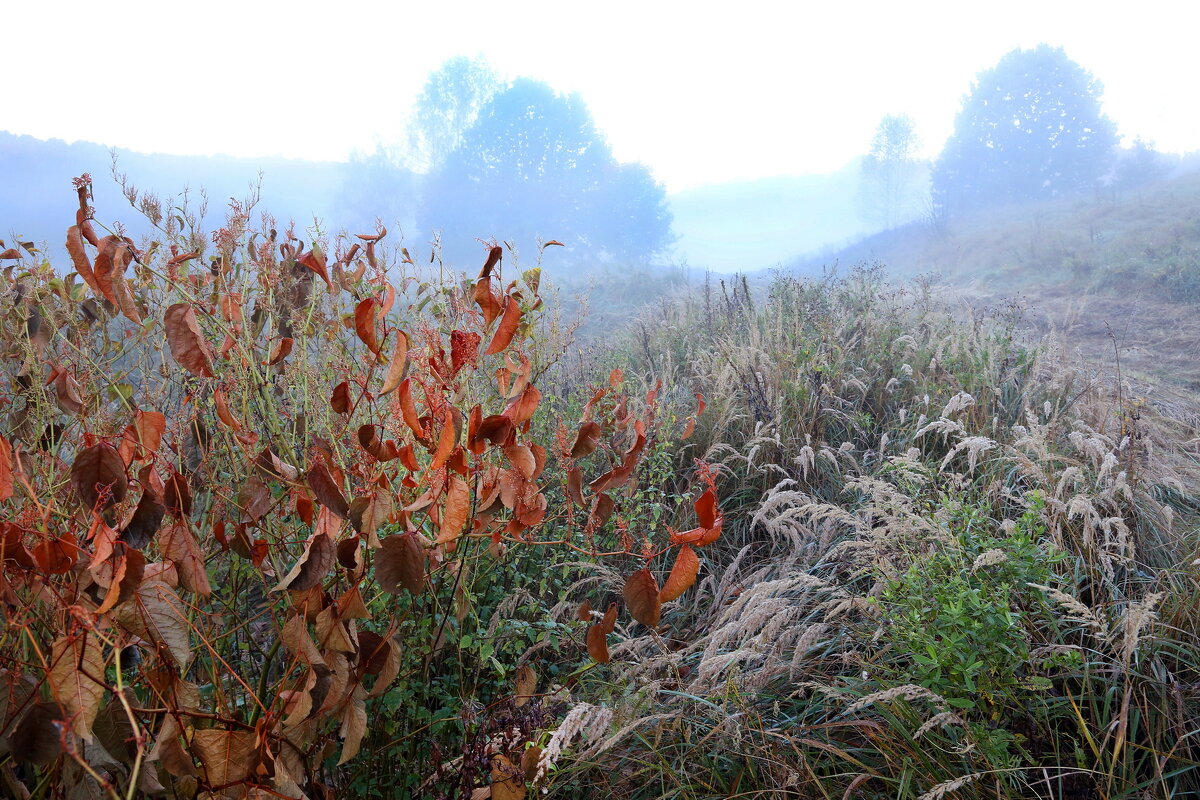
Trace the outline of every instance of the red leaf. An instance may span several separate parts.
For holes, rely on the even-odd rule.
[[[336,413],[341,414],[349,413],[352,406],[349,390],[349,382],[343,381],[336,386],[333,391],[330,402],[332,410]]]

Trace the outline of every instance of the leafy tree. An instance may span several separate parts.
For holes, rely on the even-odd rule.
[[[520,78],[482,109],[475,124],[464,133],[460,145],[428,179],[419,226],[426,231],[441,231],[450,254],[476,239],[499,237],[529,245],[539,238],[559,240],[613,258],[647,257],[669,245],[671,216],[666,207],[664,192],[642,165],[618,165],[579,95],[560,96],[544,83]]]
[[[870,153],[862,160],[858,201],[861,212],[867,221],[889,229],[911,218],[921,194],[923,165],[916,155],[921,142],[916,134],[912,118],[907,115],[886,115],[880,122],[872,141]]]
[[[980,73],[956,120],[954,132],[933,170],[934,204],[945,213],[1006,203],[1043,199],[1089,188],[1107,171],[1116,142],[1115,126],[1100,110],[1101,83],[1060,49],[1042,44],[1031,50],[1014,50],[1003,57],[995,67]]]

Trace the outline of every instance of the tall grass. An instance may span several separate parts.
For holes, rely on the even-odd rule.
[[[718,471],[726,534],[705,550],[698,595],[667,605],[664,632],[629,637],[611,651],[624,668],[576,687],[574,696],[612,718],[576,743],[549,784],[563,795],[613,793],[634,798],[769,797],[1177,797],[1200,791],[1195,733],[1200,727],[1196,508],[1194,459],[1178,436],[1182,422],[1160,419],[1111,377],[1068,362],[1061,342],[1024,340],[1020,316],[1010,308],[975,316],[940,303],[929,285],[889,288],[877,268],[813,282],[778,275],[762,293],[735,279],[660,304],[625,342],[627,369],[668,386],[682,409],[695,390],[711,404],[692,438],[674,451],[676,471],[704,458]]]

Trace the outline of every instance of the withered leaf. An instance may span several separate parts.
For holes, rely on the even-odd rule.
[[[85,507],[90,510],[102,511],[125,499],[128,488],[128,480],[125,470],[125,465],[116,449],[106,443],[99,443],[78,452],[71,471],[71,487]]]
[[[310,537],[301,556],[285,576],[273,590],[307,591],[318,585],[331,570],[336,556],[336,546],[332,538],[324,532],[318,532]]]
[[[671,571],[660,592],[660,598],[662,602],[668,602],[677,598],[687,591],[694,583],[697,577],[699,569],[699,559],[692,547],[684,544],[680,549]]]
[[[626,579],[623,591],[626,604],[635,620],[651,628],[656,627],[659,622],[661,610],[661,602],[659,594],[659,588],[648,568],[644,568],[635,572]]]
[[[384,591],[390,594],[398,594],[402,588],[413,594],[418,594],[424,589],[426,566],[426,552],[414,532],[409,532],[388,536],[381,540],[382,547],[375,553],[375,572],[376,580]]]
[[[168,344],[172,355],[179,364],[195,375],[202,377],[216,377],[213,371],[211,350],[200,328],[195,310],[189,303],[176,303],[168,308],[164,315]]]

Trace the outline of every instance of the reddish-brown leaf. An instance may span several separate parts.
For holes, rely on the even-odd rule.
[[[453,330],[450,337],[451,343],[451,363],[452,377],[456,376],[466,365],[476,365],[481,338],[478,333]]]
[[[511,445],[504,448],[504,453],[510,464],[515,468],[527,479],[534,479],[537,470],[536,461],[529,445]]]
[[[583,424],[579,430],[570,452],[571,458],[579,458],[587,456],[595,450],[599,443],[601,432],[601,426],[593,420]]]
[[[189,303],[178,303],[169,307],[164,314],[164,319],[169,347],[173,356],[178,363],[190,372],[201,377],[216,377],[213,371],[211,350],[200,329],[194,308]]]
[[[478,277],[481,279],[489,278],[496,264],[500,262],[502,258],[503,251],[501,247],[497,245],[489,248],[487,259],[480,272]]]
[[[648,568],[644,568],[629,576],[626,580],[623,591],[623,595],[627,606],[634,619],[651,628],[657,627],[659,622],[661,609],[661,602],[659,594],[659,588]]]
[[[585,505],[584,499],[582,493],[582,472],[577,468],[571,468],[568,472],[567,479],[567,493],[572,502],[581,507]]]
[[[229,409],[227,398],[224,391],[218,388],[214,393],[214,402],[216,407],[217,415],[221,422],[234,431],[239,433],[242,429],[242,425]]]
[[[378,354],[380,350],[380,344],[378,338],[376,322],[378,303],[374,298],[368,298],[361,301],[356,307],[354,314],[355,331],[359,338],[373,354]]]
[[[510,295],[506,301],[504,311],[499,324],[484,354],[491,355],[504,351],[511,343],[519,327],[523,313],[516,297]]]
[[[347,518],[349,506],[341,488],[333,477],[324,463],[318,462],[306,473],[306,483],[313,492],[318,502],[343,519]]]
[[[125,465],[116,449],[105,443],[100,443],[79,451],[76,457],[71,472],[71,487],[86,509],[102,511],[125,499],[128,487]]]
[[[342,414],[349,413],[352,407],[352,402],[350,396],[349,385],[347,381],[343,381],[336,386],[333,391],[331,396],[330,403],[332,409],[335,413]]]
[[[690,545],[684,545],[680,549],[671,571],[660,592],[660,598],[662,602],[668,602],[677,598],[687,591],[695,582],[700,566],[698,557]]]
[[[102,294],[100,287],[96,280],[91,263],[83,246],[83,238],[80,226],[76,225],[69,228],[67,234],[66,247],[76,271],[80,277],[97,296]]]
[[[589,626],[586,635],[586,643],[589,654],[597,663],[607,663],[611,660],[607,644],[607,635],[614,631],[617,614],[617,606],[615,602],[610,604],[602,620]]]
[[[577,608],[576,617],[581,621],[590,622],[592,618],[592,607],[589,599],[585,599],[578,609]]]
[[[13,455],[11,445],[6,437],[0,435],[0,501],[6,500],[12,497],[14,484],[13,479]]]
[[[710,488],[694,502],[694,507],[697,518],[698,526],[702,528],[709,529],[713,528],[716,523],[718,515],[716,500],[716,494],[714,489]]]
[[[267,364],[272,366],[277,364],[286,358],[290,353],[294,344],[294,340],[290,337],[283,337],[276,341],[272,348]]]
[[[68,533],[68,537],[53,537],[42,540],[34,548],[32,555],[39,569],[45,574],[62,574],[71,570],[78,561],[82,552]]]
[[[309,538],[301,556],[273,591],[287,590],[295,592],[307,591],[320,584],[332,568],[336,555],[336,546],[332,537],[319,530]]]
[[[426,559],[425,549],[418,540],[417,533],[411,532],[389,536],[382,539],[382,547],[375,553],[375,570],[376,580],[384,591],[393,594],[398,594],[401,588],[415,595],[422,591],[425,583]]]
[[[454,415],[448,404],[443,411],[443,423],[436,452],[430,466],[430,470],[436,470],[444,466],[450,457],[457,443],[458,433]]]

